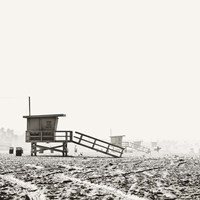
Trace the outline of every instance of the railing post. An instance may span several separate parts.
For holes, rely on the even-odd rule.
[[[96,139],[95,139],[92,147],[93,149],[96,143]]]
[[[73,139],[73,131],[70,131],[70,140],[72,143]]]
[[[79,142],[77,143],[80,143],[82,139],[83,135],[81,135],[79,139]]]
[[[110,143],[107,148],[106,153],[108,153],[110,147]]]
[[[65,131],[65,141],[68,141],[68,133],[69,132]]]

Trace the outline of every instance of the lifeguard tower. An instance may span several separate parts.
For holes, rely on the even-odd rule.
[[[147,154],[151,153],[151,152],[150,148],[143,146],[142,145],[142,141],[135,141],[133,142],[123,142],[122,146],[127,150],[127,148],[130,148],[140,152],[143,152]]]
[[[121,145],[119,146],[115,144],[110,143],[82,133],[74,131],[58,131],[57,126],[59,117],[64,117],[64,114],[53,114],[49,115],[36,115],[22,116],[27,119],[26,142],[31,142],[31,156],[36,156],[38,152],[42,152],[46,150],[61,152],[63,156],[67,156],[68,151],[67,148],[67,143],[71,142],[76,144],[105,154],[110,156],[117,157],[121,157],[123,153],[124,149]],[[52,147],[42,146],[37,143],[53,143],[55,142],[63,144]]]
[[[110,136],[111,140],[111,143],[118,146],[122,147],[122,143],[123,137],[126,135],[120,135],[118,136]]]
[[[72,137],[71,131],[57,131],[58,118],[60,117],[64,117],[66,115],[62,114],[52,114],[50,115],[36,115],[24,116],[24,118],[27,118],[26,142],[30,142],[31,144],[31,154],[32,156],[36,156],[39,151],[43,150],[48,150],[62,152],[63,156],[67,156],[67,142],[71,141],[72,140],[71,135]],[[62,143],[62,145],[60,145],[52,147],[43,146],[36,144],[39,143],[49,143],[51,142],[55,142]],[[58,148],[62,147],[62,150]]]

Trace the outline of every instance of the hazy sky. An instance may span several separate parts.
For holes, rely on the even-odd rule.
[[[99,1],[34,1],[0,1],[0,66],[1,70],[0,85],[0,127],[11,128],[19,135],[26,131],[26,120],[21,117],[28,114],[28,96],[31,96],[32,104],[32,114],[62,113],[67,114],[66,118],[60,119],[59,129],[75,130],[101,138],[109,139],[111,127],[113,135],[125,134],[127,139],[184,139],[192,138],[200,140],[200,6],[199,1],[116,1],[103,0]]]

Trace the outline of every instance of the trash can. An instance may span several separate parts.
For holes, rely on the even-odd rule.
[[[22,156],[23,152],[23,151],[22,147],[16,147],[16,156]]]
[[[9,149],[9,154],[13,154],[14,153],[14,149],[15,148],[11,147]]]

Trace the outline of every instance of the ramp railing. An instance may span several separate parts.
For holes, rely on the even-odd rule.
[[[151,152],[150,148],[140,145],[138,145],[133,142],[123,142],[122,145],[125,149],[126,148],[128,147],[134,149],[138,151],[143,152],[149,154],[147,153],[151,153]]]
[[[72,142],[76,144],[80,145],[93,150],[115,157],[121,157],[123,153],[124,148],[122,147],[117,146],[105,141],[87,135],[79,132],[74,132],[73,136],[73,140]]]

